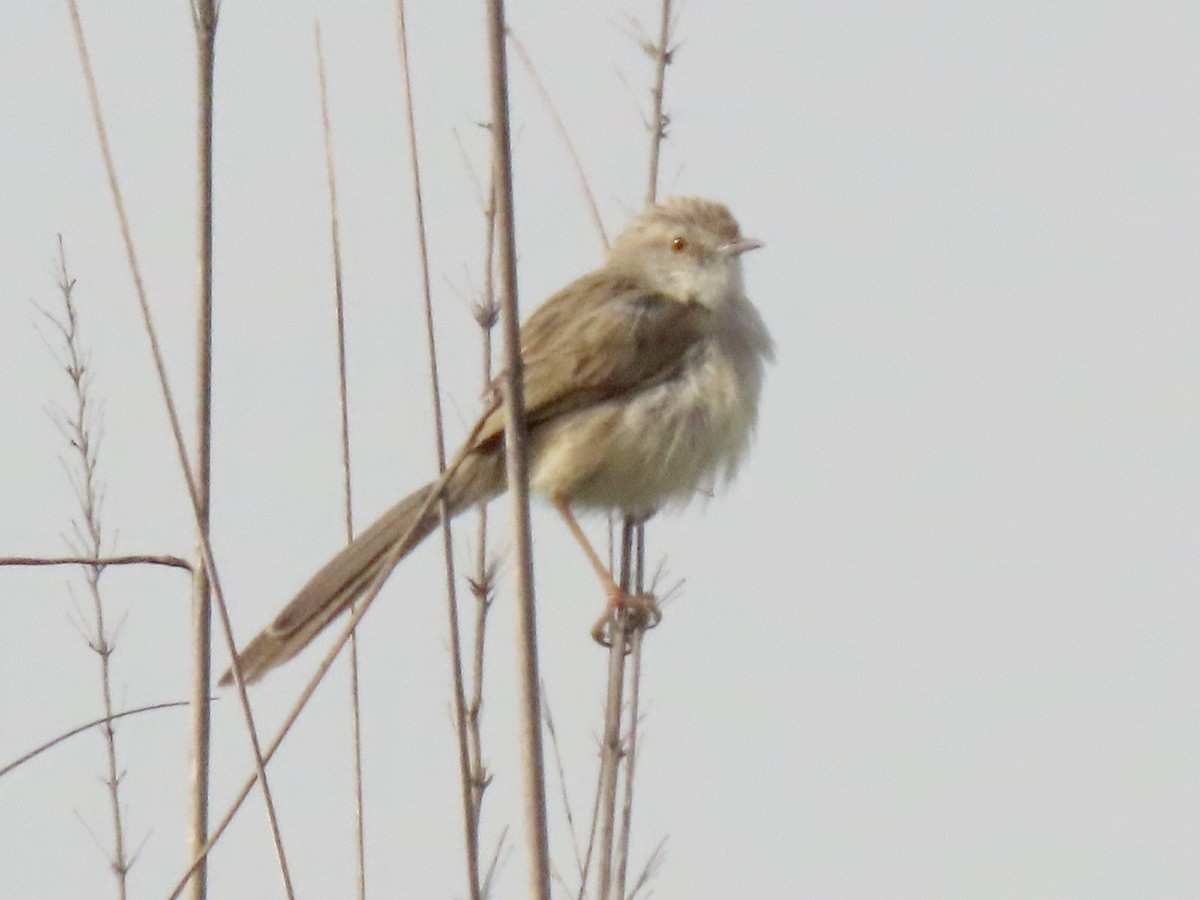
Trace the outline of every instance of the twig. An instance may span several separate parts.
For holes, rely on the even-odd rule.
[[[634,900],[645,886],[647,886],[662,864],[664,857],[664,849],[667,839],[665,835],[654,848],[642,870],[627,894],[623,900]]]
[[[467,706],[467,725],[469,760],[471,772],[473,813],[477,836],[480,832],[483,795],[490,781],[484,760],[481,729],[487,623],[495,592],[496,565],[489,562],[487,549],[488,521],[487,504],[480,504],[477,511],[477,521],[475,575],[469,580],[475,600],[475,612],[471,692]],[[492,332],[498,319],[498,311],[494,295],[495,204],[494,176],[489,181],[489,194],[483,210],[486,224],[484,271],[484,294],[474,308],[474,316],[481,335],[481,388],[485,394],[492,386]],[[484,877],[481,892],[487,896],[491,875],[490,870]]]
[[[68,739],[98,726],[105,725],[126,717],[157,710],[190,706],[189,701],[176,701],[149,705],[111,714],[76,727],[42,744],[13,761],[0,768],[0,779],[4,776],[48,750]]]
[[[89,391],[90,377],[84,353],[80,344],[78,312],[73,295],[75,282],[68,273],[62,235],[58,237],[59,263],[59,288],[65,312],[65,320],[57,323],[65,343],[64,368],[72,384],[74,402],[73,413],[60,422],[77,461],[75,484],[81,518],[73,520],[74,530],[80,538],[78,549],[93,559],[85,571],[94,617],[94,629],[87,637],[88,646],[98,657],[104,721],[102,732],[105,745],[107,769],[105,783],[108,790],[114,845],[108,863],[117,882],[117,895],[122,900],[127,896],[127,874],[131,865],[125,849],[125,830],[120,799],[120,780],[113,715],[111,656],[115,648],[115,635],[106,627],[104,603],[100,589],[100,579],[104,568],[97,563],[104,543],[99,498],[102,488],[97,475],[99,444],[92,415]]]
[[[454,717],[456,731],[469,893],[473,900],[481,899],[478,822],[473,800],[472,771],[468,742],[467,707],[464,682],[462,646],[456,590],[453,545],[447,505],[443,496],[439,502],[446,585],[446,601],[452,663]],[[440,472],[446,469],[446,454],[434,327],[426,231],[418,154],[406,25],[404,0],[397,0],[398,44],[404,81],[405,108],[422,281],[422,292],[438,466]]]
[[[588,837],[581,873],[580,884],[577,900],[585,900],[587,888],[587,883],[596,850],[597,832],[599,825],[601,802],[604,784],[603,761],[603,750],[601,750],[601,768],[598,774],[596,789],[593,795],[593,799]]]
[[[638,736],[642,644],[645,633],[643,628],[635,628],[630,637],[630,662],[628,716],[629,725],[628,736],[624,752],[625,768],[623,797],[616,857],[615,897],[624,897],[630,847],[635,766],[637,758],[637,734]]]
[[[574,144],[556,107],[522,43],[511,27],[507,29],[508,38],[531,79],[537,92],[545,105],[566,148],[577,176],[593,222],[603,247],[607,251],[610,245],[600,215],[597,204]]]
[[[493,854],[483,878],[482,895],[485,899],[491,896],[491,890],[494,883],[494,879],[499,869],[502,853],[506,859],[508,855],[505,851],[510,851],[511,847],[507,842],[508,827],[506,825],[502,830]]]
[[[496,179],[496,194],[501,313],[504,342],[504,374],[501,385],[506,415],[505,437],[507,482],[512,512],[517,619],[526,834],[529,861],[530,897],[549,900],[550,888],[544,773],[529,509],[528,452],[523,391],[523,371],[520,348],[512,174],[503,0],[489,0],[487,7],[487,31],[492,114],[493,162]]]
[[[586,872],[584,860],[581,855],[574,817],[566,782],[565,770],[562,759],[560,746],[549,703],[543,690],[544,700],[543,705],[546,730],[550,740],[560,792],[572,845],[580,885],[586,884]]]
[[[671,26],[670,12],[671,0],[663,0],[661,8],[659,41],[652,49],[652,54],[655,61],[655,79],[651,91],[653,103],[652,114],[648,185],[645,204],[651,205],[656,202],[657,185],[661,145],[665,135],[667,120],[663,111],[664,90],[666,69],[671,60],[671,52],[669,46]]]
[[[615,813],[617,788],[622,751],[621,742],[621,723],[627,640],[624,612],[615,617],[609,631],[611,637],[603,735],[601,742],[601,762],[598,792],[598,825],[597,900],[609,900],[612,891]],[[633,534],[637,527],[628,517],[622,528],[620,586],[628,592],[632,584],[631,571]]]
[[[327,83],[319,21],[314,25],[322,119],[322,128],[330,209],[331,247],[333,261],[341,442],[345,531],[348,544],[354,537],[348,409],[348,397],[344,305],[341,250],[332,133],[330,122]],[[365,858],[364,802],[357,632],[351,632],[349,655],[353,769],[354,777],[356,869],[356,882],[360,899],[366,896]]]
[[[101,556],[94,558],[78,556],[62,557],[8,557],[0,558],[0,566],[35,566],[77,565],[96,566],[102,568],[110,566],[131,565],[155,565],[180,569],[191,572],[192,567],[191,563],[179,557],[168,555],[126,555],[109,557]]]
[[[202,542],[210,535],[213,345],[213,178],[213,92],[217,11],[214,0],[192,0],[193,22],[197,45],[197,172],[198,176],[197,225],[199,279],[197,300],[195,411],[196,445],[194,449],[194,469],[196,500],[196,528]],[[191,632],[193,664],[192,705],[191,817],[189,824],[189,846],[194,850],[207,839],[209,804],[211,728],[210,689],[212,678],[212,596],[208,576],[201,565],[193,567]],[[198,870],[191,886],[192,900],[203,900],[207,895],[207,870]],[[293,895],[281,840],[278,844],[281,871],[289,898]]]

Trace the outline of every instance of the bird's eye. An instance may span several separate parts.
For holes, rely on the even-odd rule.
[[[671,246],[672,251],[678,253],[683,251],[687,246],[687,241],[681,236],[677,236],[672,239]]]

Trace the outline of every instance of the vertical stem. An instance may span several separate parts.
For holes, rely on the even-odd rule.
[[[335,172],[327,86],[320,26],[316,22],[315,31],[327,181],[330,209],[331,244],[333,260],[342,463],[345,531],[348,544],[354,537],[348,412],[348,395],[343,282]],[[357,631],[351,632],[349,652],[352,743],[355,808],[356,879],[358,896],[365,899],[365,842],[361,723]]]
[[[88,568],[86,575],[89,591],[93,598],[96,626],[94,645],[100,660],[102,696],[105,716],[103,735],[105,741],[108,772],[106,782],[109,792],[114,838],[113,855],[111,866],[117,882],[119,899],[125,900],[127,876],[130,863],[126,854],[119,791],[121,777],[117,761],[111,685],[111,670],[110,659],[113,649],[113,644],[106,630],[99,581],[104,566],[96,565]],[[99,548],[93,544],[95,555],[99,555]]]
[[[601,771],[599,823],[599,855],[597,863],[598,886],[597,897],[601,900],[607,900],[611,894],[616,792],[621,760],[621,739],[620,730],[625,666],[626,640],[625,630],[617,623],[611,629],[612,645],[609,657],[608,684],[604,730],[601,749],[602,758]]]
[[[508,27],[507,32],[508,39],[521,62],[527,71],[535,88],[540,95],[570,157],[572,165],[580,182],[580,188],[588,207],[593,223],[605,251],[609,251],[609,243],[595,198],[587,179],[583,165],[562,119],[523,44],[512,29]]]
[[[625,772],[621,817],[616,856],[617,865],[613,894],[617,898],[624,898],[629,858],[639,715],[642,647],[645,633],[644,628],[635,628],[630,636],[630,661],[628,719],[629,723],[627,744],[624,750]],[[635,565],[634,581],[636,592],[641,593],[644,589],[645,557],[645,526],[642,521],[637,525],[634,543]]]
[[[539,683],[529,514],[528,453],[523,391],[523,371],[520,349],[510,133],[508,107],[503,0],[490,0],[486,3],[492,108],[493,159],[495,168],[501,311],[504,340],[504,377],[501,382],[506,412],[506,475],[512,510],[521,697],[521,724],[525,797],[525,815],[530,875],[530,896],[539,900],[550,900],[549,865]]]
[[[608,900],[612,892],[614,829],[617,786],[622,755],[621,728],[627,642],[626,618],[623,612],[615,617],[608,631],[611,637],[604,730],[601,748],[601,772],[598,792],[599,806],[599,855],[597,864],[598,900]],[[620,553],[621,568],[618,581],[627,592],[631,585],[631,563],[633,556],[633,537],[637,527],[632,519],[626,518],[623,525]]]
[[[670,14],[671,0],[663,0],[661,8],[659,41],[655,49],[655,80],[651,90],[653,104],[648,184],[646,199],[647,206],[656,203],[656,197],[660,150],[665,130],[665,121],[663,111],[663,103],[666,68],[670,58],[668,43],[670,34]]]
[[[105,566],[99,562],[103,547],[103,532],[99,506],[100,487],[97,480],[98,446],[93,439],[88,391],[90,376],[79,339],[77,311],[73,297],[74,281],[68,273],[61,234],[59,238],[59,286],[65,309],[65,321],[54,320],[65,340],[66,370],[72,382],[75,402],[74,415],[62,422],[79,462],[79,472],[76,487],[83,522],[77,521],[77,535],[82,539],[81,554],[98,561],[85,569],[85,576],[93,603],[95,633],[88,643],[99,659],[102,700],[105,718],[102,733],[105,744],[107,769],[106,777],[113,831],[113,856],[109,863],[117,882],[118,897],[123,900],[127,897],[127,875],[131,864],[126,854],[120,798],[120,774],[117,756],[112,695],[111,658],[115,645],[106,625],[100,581]]]
[[[477,511],[477,540],[475,572],[471,587],[476,598],[471,692],[467,706],[467,727],[474,824],[477,840],[481,822],[482,802],[488,779],[483,757],[481,727],[484,679],[484,664],[487,621],[494,595],[494,572],[489,564],[487,551],[488,519],[487,504],[480,504]],[[481,335],[481,370],[482,390],[485,394],[492,386],[493,330],[497,320],[497,308],[495,303],[493,269],[495,238],[495,174],[492,166],[485,212],[486,225],[483,296],[475,312]],[[486,894],[488,880],[486,876],[480,892]]]
[[[438,499],[446,581],[446,601],[452,663],[453,697],[469,890],[472,900],[481,900],[479,867],[478,834],[471,774],[461,633],[458,610],[452,537],[446,500],[444,496]],[[415,131],[415,120],[409,62],[404,0],[397,0],[398,38],[404,84],[405,108],[409,140],[410,164],[414,187],[416,221],[420,253],[424,309],[439,473],[446,471],[446,457],[435,339],[422,189]]]
[[[196,494],[196,514],[199,544],[208,540],[210,521],[211,477],[212,318],[212,124],[216,21],[215,0],[195,0],[193,7],[197,41],[197,78],[198,84],[197,139],[198,208],[197,213],[198,267],[196,386],[196,443],[193,459]],[[193,567],[192,613],[193,667],[192,696],[192,741],[190,846],[193,854],[199,853],[207,842],[208,816],[209,760],[211,737],[210,687],[211,683],[211,597],[209,580],[203,561],[197,557]],[[189,886],[192,900],[202,900],[207,894],[207,866],[198,867]]]

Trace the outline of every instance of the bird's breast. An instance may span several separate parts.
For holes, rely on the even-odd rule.
[[[648,514],[666,506],[682,505],[699,495],[705,495],[732,478],[750,442],[756,420],[764,354],[717,336],[694,349],[676,377],[638,392],[562,417],[534,439],[531,487],[548,496],[565,496],[576,506],[618,510],[630,514]]]

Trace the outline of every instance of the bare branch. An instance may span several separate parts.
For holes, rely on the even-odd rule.
[[[492,116],[493,168],[496,178],[496,211],[504,362],[501,386],[506,416],[505,437],[506,475],[513,529],[513,557],[518,629],[518,650],[526,832],[531,898],[550,900],[550,879],[541,716],[529,503],[529,449],[524,407],[523,366],[520,349],[513,187],[503,0],[487,2],[487,29]]]
[[[654,848],[638,877],[635,881],[628,894],[625,895],[625,900],[635,900],[643,888],[647,886],[652,878],[657,874],[665,859],[665,845],[668,837],[664,836]]]
[[[468,732],[468,716],[464,680],[462,645],[457,600],[452,537],[447,506],[444,498],[439,498],[444,565],[446,600],[452,662],[453,697],[457,741],[468,887],[472,900],[480,900],[479,845],[477,809],[475,805]],[[422,280],[422,290],[438,467],[440,472],[446,471],[446,456],[441,396],[434,327],[427,239],[418,153],[404,0],[397,0],[398,44],[404,81],[404,92],[411,174],[414,188],[415,210]]]
[[[37,566],[82,565],[103,568],[110,566],[133,565],[154,565],[180,569],[190,572],[192,568],[191,563],[181,558],[171,555],[126,555],[111,557],[85,557],[81,556],[63,557],[0,557],[0,566]]]
[[[148,705],[115,713],[110,716],[105,716],[76,727],[47,741],[13,761],[0,768],[0,779],[14,770],[62,742],[91,729],[127,717],[158,710],[189,706],[189,701],[175,701]]]
[[[330,122],[327,83],[320,25],[314,25],[322,119],[322,128],[330,209],[331,246],[334,274],[334,296],[337,342],[337,358],[345,531],[348,543],[354,539],[348,408],[348,396],[342,263],[332,133]],[[366,896],[364,809],[358,653],[357,632],[351,634],[349,655],[355,811],[356,857],[356,879],[359,898]]]
[[[672,25],[670,13],[671,0],[662,0],[659,39],[657,45],[646,49],[655,61],[655,79],[651,89],[652,103],[651,137],[648,182],[646,198],[647,205],[655,204],[656,200],[661,145],[665,136],[668,120],[663,108],[664,90],[666,69],[671,61],[671,51],[669,47]]]
[[[99,668],[98,677],[105,720],[103,730],[107,771],[103,780],[108,792],[113,844],[108,866],[116,879],[118,897],[122,900],[127,896],[127,874],[131,864],[125,848],[125,824],[121,805],[115,732],[112,722],[113,711],[111,665],[114,639],[105,623],[105,606],[99,585],[102,569],[97,563],[104,541],[98,499],[102,492],[97,473],[98,445],[88,391],[91,379],[87,374],[87,354],[81,343],[78,311],[73,292],[76,281],[69,276],[63,239],[58,235],[59,288],[63,305],[63,319],[47,314],[56,325],[63,342],[61,364],[72,386],[73,411],[57,421],[72,451],[73,467],[61,459],[77,499],[79,511],[70,524],[76,540],[67,542],[78,547],[79,558],[88,560],[84,573],[91,599],[92,620],[89,631],[78,614],[74,621],[87,646],[97,657]],[[100,839],[89,829],[98,845]]]
[[[548,699],[544,698],[543,705],[545,725],[551,744],[564,812],[566,817],[580,885],[586,884],[586,872],[584,860],[581,854],[574,816],[566,784],[565,771],[561,755],[561,750]]]
[[[607,251],[610,245],[600,215],[594,194],[591,189],[581,161],[565,125],[534,66],[524,46],[510,26],[507,30],[509,40],[530,77],[536,90],[544,103],[566,148],[579,181],[582,192],[603,247]]]

